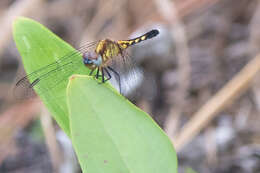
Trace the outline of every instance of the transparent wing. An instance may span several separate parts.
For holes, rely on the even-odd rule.
[[[94,49],[97,42],[93,42],[86,44],[60,58],[56,61],[35,71],[20,79],[16,84],[14,88],[14,93],[15,97],[20,99],[29,98],[35,95],[34,91],[37,87],[37,91],[40,95],[41,94],[50,90],[58,86],[63,83],[66,83],[68,78],[73,74],[80,70],[80,65],[83,65],[81,55],[86,52],[92,50],[90,49]]]
[[[115,70],[119,75],[119,77],[112,72],[111,73],[112,77],[111,82],[114,86],[120,90],[122,94],[127,96],[128,95],[141,84],[143,77],[143,73],[141,69],[140,69],[138,65],[130,55],[128,51],[126,50],[124,50],[121,54],[113,58],[110,63],[109,66]],[[121,88],[118,87],[122,86],[121,87]]]
[[[109,66],[113,68],[115,70],[122,75],[129,72],[130,71],[136,67],[136,65],[135,61],[133,61],[132,57],[129,55],[128,50],[124,50],[123,49],[122,54],[116,55],[118,56],[113,57],[109,63]]]

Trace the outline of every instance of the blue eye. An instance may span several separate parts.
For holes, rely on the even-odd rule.
[[[84,64],[92,64],[93,62],[93,61],[87,58],[84,58],[83,62],[84,60]]]

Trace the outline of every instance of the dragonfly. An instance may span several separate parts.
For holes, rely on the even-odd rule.
[[[90,43],[79,48],[74,51],[69,53],[62,57],[58,60],[35,71],[23,77],[16,83],[15,88],[15,92],[22,92],[23,94],[22,98],[27,97],[31,97],[32,93],[34,93],[33,89],[38,88],[37,93],[41,93],[46,92],[50,89],[56,87],[61,82],[67,79],[77,71],[78,65],[82,64],[91,71],[90,72],[89,75],[94,77],[102,83],[109,81],[114,75],[116,77],[118,82],[119,87],[119,91],[121,94],[121,80],[119,71],[114,68],[117,66],[112,64],[119,64],[113,62],[121,62],[124,64],[126,64],[128,57],[126,50],[131,46],[139,43],[146,40],[156,37],[159,33],[158,29],[154,29],[142,35],[132,39],[115,41],[110,39],[105,39]],[[43,82],[49,81],[49,85],[44,87]],[[81,59],[74,59],[80,54]],[[62,76],[58,74],[62,72]]]

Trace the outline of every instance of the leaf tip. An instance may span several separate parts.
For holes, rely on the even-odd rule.
[[[76,77],[76,75],[72,75],[72,77],[71,75],[69,79],[70,81],[75,79]]]
[[[84,76],[85,75],[74,74],[69,77],[69,81],[67,85],[67,94],[69,89],[71,87],[72,83],[73,82],[77,79]]]
[[[19,29],[20,26],[24,24],[24,23],[30,21],[34,21],[32,20],[29,18],[28,18],[21,16],[17,16],[17,18],[16,16],[12,22],[12,27],[14,38],[15,36],[15,35]]]
[[[20,22],[24,22],[25,20],[29,20],[31,19],[24,17],[20,16],[16,16],[18,17],[15,17],[12,24],[13,26],[13,28],[17,26]]]
[[[69,77],[69,81],[70,83],[76,79],[77,78],[81,78],[85,76],[85,75],[74,74]]]

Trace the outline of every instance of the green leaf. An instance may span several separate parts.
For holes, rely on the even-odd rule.
[[[88,74],[89,69],[84,66],[82,62],[71,70],[67,71],[58,65],[50,66],[56,72],[52,74],[51,80],[43,80],[35,89],[55,119],[64,131],[71,137],[81,165],[84,172],[112,172],[157,173],[161,172],[168,173],[177,172],[177,161],[175,152],[171,142],[161,129],[153,121],[149,116],[133,105],[120,95],[107,83],[101,85],[92,78],[76,76],[70,83],[68,87],[68,99],[66,93],[66,88],[68,81],[68,76],[81,73]],[[77,52],[69,45],[63,41],[39,23],[25,18],[19,18],[14,21],[13,30],[14,39],[22,58],[27,74],[39,69],[56,61],[72,52]],[[79,54],[72,57],[79,63],[82,57]],[[58,86],[54,88],[49,87],[59,82]],[[30,83],[35,79],[29,76]],[[47,92],[42,92],[42,88],[45,88]],[[59,70],[54,69],[59,66]],[[68,101],[69,110],[67,106]]]
[[[74,51],[75,53],[75,49],[73,48],[39,23],[27,18],[19,17],[14,21],[13,26],[13,36],[17,47],[22,59],[25,69],[28,74],[58,60],[64,56]],[[61,128],[65,131],[68,136],[70,136],[70,131],[68,115],[68,111],[66,101],[66,88],[68,81],[68,77],[73,74],[75,69],[70,69],[72,70],[66,71],[59,70],[52,73],[50,80],[45,81],[41,81],[41,83],[36,85],[35,89],[38,94],[50,112]],[[75,68],[84,70],[87,72],[89,71],[81,62],[80,65]],[[78,55],[74,55],[72,59],[78,60],[82,58]],[[53,70],[58,67],[54,65],[47,70]],[[47,92],[39,92],[41,91],[39,87],[46,89]],[[54,88],[49,87],[55,85],[59,83],[59,85]],[[62,80],[56,80],[59,79],[64,79]]]
[[[100,84],[90,77],[79,75],[74,75],[71,79],[68,86],[68,105],[70,112],[71,139],[77,154],[83,172],[88,173],[177,173],[177,160],[175,151],[171,142],[164,132],[160,128],[151,118],[151,117],[132,104],[122,96],[117,93],[108,83]]]

